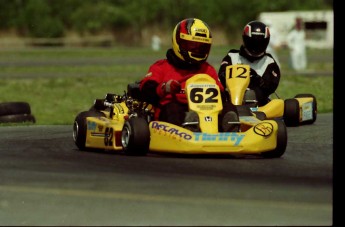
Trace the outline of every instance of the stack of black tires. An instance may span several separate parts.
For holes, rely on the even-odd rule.
[[[20,123],[29,122],[34,123],[36,122],[35,117],[31,114],[31,110],[30,105],[26,102],[2,102],[4,103],[0,103],[0,123]]]

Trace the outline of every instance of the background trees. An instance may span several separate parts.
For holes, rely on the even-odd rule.
[[[2,33],[11,31],[22,37],[45,38],[59,38],[67,36],[69,32],[74,32],[81,36],[90,35],[96,35],[105,32],[110,32],[122,42],[133,43],[137,43],[141,39],[142,31],[147,28],[155,27],[162,30],[171,31],[176,22],[184,18],[191,17],[196,17],[204,20],[213,28],[220,28],[228,34],[235,34],[242,29],[243,25],[250,20],[256,19],[260,12],[267,11],[308,10],[333,9],[333,0],[306,0],[302,1],[298,0],[280,0],[276,1],[268,0],[263,0],[259,1],[253,0],[231,0],[226,1],[222,0],[143,0],[0,0],[0,30]],[[121,34],[128,34],[121,40]],[[231,40],[231,35],[226,38]]]

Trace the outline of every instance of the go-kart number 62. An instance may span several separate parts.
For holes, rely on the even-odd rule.
[[[218,90],[215,88],[206,88],[206,89],[198,87],[199,88],[195,88],[191,89],[190,94],[190,98],[193,103],[203,103],[201,102],[210,103],[217,103],[219,99],[215,98],[218,96]],[[205,96],[205,100],[204,98]]]
[[[109,127],[111,128],[107,127],[105,130],[104,142],[105,146],[112,146],[113,144],[113,128]]]

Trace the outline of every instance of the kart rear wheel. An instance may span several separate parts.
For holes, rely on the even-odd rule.
[[[122,131],[121,140],[124,152],[127,155],[143,156],[146,155],[149,149],[150,137],[150,133],[148,123],[144,118],[133,117],[126,121],[123,127]]]
[[[285,124],[284,121],[278,119],[274,120],[276,121],[278,126],[277,137],[277,144],[275,149],[274,150],[262,153],[262,156],[265,158],[278,158],[282,156],[285,153],[287,145],[287,129]]]
[[[313,107],[313,118],[310,120],[302,122],[302,124],[312,124],[316,121],[317,115],[317,101],[315,96],[311,94],[298,94],[294,97],[297,98],[303,98],[308,97],[309,99],[309,97],[313,98],[312,109]]]
[[[287,99],[285,100],[284,101],[284,116],[283,116],[286,126],[298,126],[300,122],[299,123],[300,115],[300,111],[299,104],[298,100],[294,99]]]
[[[104,113],[103,112],[91,111],[82,111],[84,112],[80,112],[76,117],[73,126],[73,138],[76,145],[79,149],[80,150],[87,150],[85,146],[86,140],[87,127],[87,123],[86,118],[89,117],[105,117]]]

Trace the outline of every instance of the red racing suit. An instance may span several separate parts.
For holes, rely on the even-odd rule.
[[[155,118],[158,119],[159,113],[159,107],[171,102],[175,98],[170,94],[165,94],[161,88],[163,84],[172,79],[181,82],[181,91],[175,95],[177,101],[181,103],[187,104],[187,98],[185,92],[184,92],[186,80],[193,75],[201,73],[207,74],[216,80],[221,92],[224,92],[224,88],[219,79],[215,68],[208,63],[204,61],[199,67],[189,68],[180,68],[176,67],[169,62],[168,59],[157,60],[153,65],[151,65],[146,75],[140,82],[140,90],[142,90],[148,82],[156,86],[151,86],[151,96],[156,96],[157,104],[159,105],[155,105]],[[149,92],[143,92],[144,95]]]

